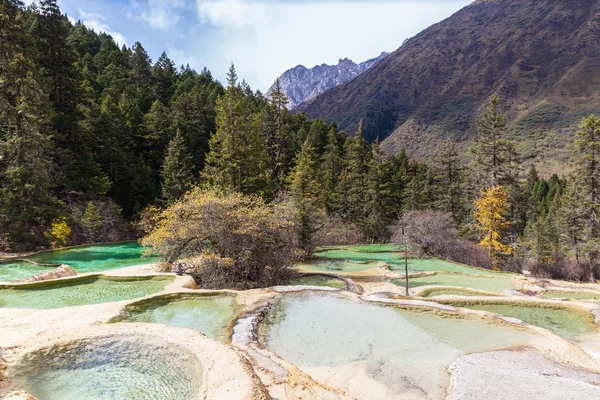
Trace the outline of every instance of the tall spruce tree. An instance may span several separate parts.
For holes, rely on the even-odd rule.
[[[192,157],[188,153],[184,139],[179,129],[175,136],[171,141],[168,147],[166,156],[163,164],[162,175],[162,194],[164,199],[167,204],[173,203],[175,201],[192,188],[195,180],[193,171],[194,169]]]
[[[581,189],[583,213],[587,225],[585,232],[586,250],[589,260],[589,279],[595,282],[595,275],[594,271],[597,266],[600,253],[600,222],[599,218],[600,208],[600,159],[600,118],[592,115],[582,121],[577,130],[573,156],[571,160],[571,165],[573,169],[572,179]]]
[[[506,121],[506,115],[499,112],[499,96],[495,93],[490,99],[483,114],[477,121],[478,127],[478,136],[471,151],[475,165],[472,172],[480,175],[480,185],[487,188],[505,184],[511,172],[510,165],[512,157],[512,147],[509,142],[505,139]]]
[[[367,177],[370,153],[369,144],[363,139],[363,125],[361,120],[358,129],[349,144],[347,151],[346,167],[347,169],[347,178],[350,183],[347,196],[348,198],[348,216],[351,222],[359,224],[363,223],[366,216],[365,209],[365,205],[367,198],[367,188],[366,181]]]
[[[0,231],[9,235],[16,248],[42,244],[44,231],[48,229],[52,220],[61,212],[60,204],[53,194],[50,173],[53,167],[51,158],[52,144],[50,138],[46,133],[50,125],[51,105],[46,95],[47,91],[39,74],[31,53],[33,46],[26,33],[24,23],[24,15],[21,1],[10,0],[0,2],[0,122],[0,193]]]
[[[390,173],[389,164],[386,163],[385,156],[380,147],[378,139],[376,139],[372,146],[372,156],[369,162],[368,169],[368,173],[366,182],[367,186],[365,206],[366,212],[366,216],[363,227],[364,231],[366,237],[370,238],[371,242],[384,241],[389,238],[389,226],[395,216],[390,187]]]
[[[294,225],[300,248],[310,255],[318,244],[316,235],[323,227],[325,219],[325,212],[320,194],[321,188],[319,180],[319,171],[317,165],[318,158],[310,137],[306,140],[296,160],[296,164],[290,176],[289,181],[290,192],[294,207]]]
[[[440,191],[439,196],[439,208],[444,211],[451,214],[455,222],[459,224],[463,222],[466,216],[464,193],[464,183],[463,168],[460,162],[458,152],[455,142],[447,141],[445,147],[437,159],[437,166],[438,170]]]

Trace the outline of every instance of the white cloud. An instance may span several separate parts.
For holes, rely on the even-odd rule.
[[[169,31],[176,27],[181,18],[176,9],[186,8],[186,4],[184,0],[148,0],[148,6],[144,11],[138,1],[132,0],[131,3],[131,7],[126,9],[127,15],[130,18],[144,21],[154,27],[162,30]]]
[[[98,33],[103,32],[111,36],[116,41],[118,45],[122,46],[127,44],[127,40],[125,36],[115,31],[105,22],[106,18],[102,15],[97,13],[88,13],[83,10],[78,8],[78,12],[81,20],[88,28],[93,30]]]
[[[360,62],[379,55],[381,51],[395,51],[405,39],[413,36],[429,26],[440,21],[468,4],[472,0],[406,1],[300,1],[278,2],[262,0],[196,0],[198,16],[202,23],[214,25],[210,28],[210,38],[203,37],[200,27],[197,34],[189,35],[195,38],[194,43],[190,43],[188,49],[211,69],[219,79],[223,79],[231,60],[235,62],[239,76],[247,79],[254,89],[266,90],[276,77],[288,69],[300,64],[310,67],[321,63],[336,64],[340,58],[347,57],[355,61]]]
[[[251,1],[241,0],[196,0],[198,17],[203,23],[210,23],[217,26],[225,26],[229,27],[242,28],[250,26],[257,26],[268,23],[272,20],[273,11],[278,5],[258,0]]]

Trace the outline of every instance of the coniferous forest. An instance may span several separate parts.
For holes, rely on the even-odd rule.
[[[153,62],[140,43],[120,48],[109,35],[96,33],[80,23],[71,24],[54,0],[42,0],[39,5],[26,7],[19,0],[4,0],[0,2],[0,251],[23,251],[58,246],[139,238],[137,222],[148,210],[166,208],[195,187],[256,196],[269,205],[290,200],[299,216],[299,246],[307,249],[314,234],[327,224],[331,231],[325,242],[335,244],[335,233],[349,241],[388,242],[406,215],[413,213],[403,229],[416,229],[420,211],[435,210],[441,215],[448,215],[457,235],[479,245],[487,258],[480,266],[514,270],[528,269],[539,275],[572,279],[593,279],[599,274],[600,236],[598,186],[600,182],[600,119],[592,116],[582,121],[573,146],[573,157],[564,176],[541,177],[534,167],[524,168],[512,142],[505,138],[506,121],[499,96],[493,95],[478,119],[478,136],[468,154],[461,154],[450,140],[430,165],[409,160],[404,152],[394,155],[385,154],[377,141],[369,144],[363,137],[362,122],[353,133],[338,130],[335,123],[288,112],[286,96],[277,84],[268,97],[250,88],[231,65],[226,82],[220,84],[207,69],[198,72],[187,66],[176,66],[165,52]]]

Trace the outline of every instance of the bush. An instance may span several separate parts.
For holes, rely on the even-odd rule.
[[[297,257],[296,249],[294,245],[293,228],[289,214],[289,208],[285,203],[267,205],[259,196],[248,196],[237,193],[225,195],[213,190],[203,190],[196,188],[187,194],[180,200],[162,211],[144,213],[145,218],[141,225],[151,226],[149,233],[142,239],[142,245],[150,247],[161,254],[166,262],[170,263],[183,258],[188,266],[190,274],[195,278],[200,287],[214,289],[245,289],[270,286],[286,280],[295,273],[291,268]]]
[[[454,225],[451,215],[438,211],[426,210],[424,211],[410,211],[403,216],[394,227],[393,242],[398,243],[406,243],[412,248],[417,249],[419,256],[425,256],[438,257],[473,266],[490,269],[492,264],[490,258],[485,251],[475,244],[464,238],[460,237]]]

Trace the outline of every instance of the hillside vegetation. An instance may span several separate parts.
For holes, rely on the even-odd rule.
[[[544,168],[553,171],[567,159],[566,144],[572,140],[572,132],[581,118],[600,109],[600,71],[597,67],[600,56],[600,5],[597,1],[577,0],[479,0],[407,41],[404,45],[353,81],[329,90],[314,100],[298,107],[310,115],[336,121],[343,130],[352,131],[363,118],[365,137],[370,140],[387,138],[383,145],[391,154],[405,149],[409,155],[422,160],[431,160],[447,138],[457,142],[463,147],[476,135],[475,115],[481,112],[486,101],[496,91],[502,99],[512,138],[518,142],[523,158],[546,161]]]

